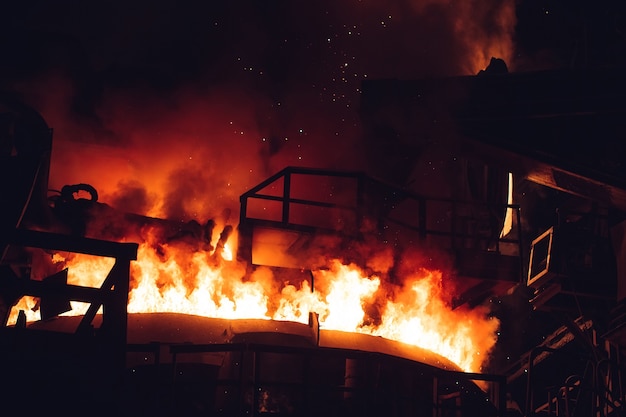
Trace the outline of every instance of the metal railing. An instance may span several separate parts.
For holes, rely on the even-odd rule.
[[[523,277],[524,268],[521,221],[519,205],[427,197],[374,179],[360,172],[348,171],[337,171],[297,167],[286,167],[249,190],[240,196],[240,216],[239,227],[240,243],[239,254],[242,259],[251,260],[251,243],[253,228],[260,227],[287,230],[302,233],[320,232],[341,235],[357,239],[362,237],[364,230],[374,223],[372,232],[380,234],[390,227],[396,227],[414,235],[417,241],[424,242],[431,239],[440,247],[452,249],[470,248],[480,248],[498,253],[503,243],[514,245],[520,258],[520,270]],[[511,215],[513,228],[508,235],[501,235],[503,219]]]

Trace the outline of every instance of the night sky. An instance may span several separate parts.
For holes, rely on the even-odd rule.
[[[369,162],[361,154],[358,110],[361,82],[365,79],[397,78],[402,79],[476,74],[494,56],[505,59],[510,71],[518,71],[623,64],[625,53],[626,7],[616,1],[524,1],[368,0],[176,2],[139,0],[127,1],[37,1],[12,2],[3,6],[0,47],[0,88],[15,92],[40,112],[55,132],[51,172],[51,187],[73,182],[92,182],[109,201],[136,201],[133,211],[144,212],[151,203],[151,189],[166,188],[172,197],[210,191],[213,199],[200,208],[209,212],[229,203],[248,188],[287,165],[311,166],[338,169],[366,169]],[[189,217],[189,207],[165,208],[165,215]],[[129,199],[129,194],[143,195],[142,199]]]

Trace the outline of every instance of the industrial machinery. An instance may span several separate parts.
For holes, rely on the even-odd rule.
[[[5,381],[3,385],[3,412],[29,408],[33,413],[54,410],[100,409],[104,413],[113,409],[110,398],[117,394],[125,369],[126,315],[130,262],[136,258],[137,245],[93,239],[63,233],[63,225],[55,222],[47,200],[48,174],[52,141],[52,132],[38,113],[10,95],[2,95],[1,129],[2,151],[0,169],[2,173],[4,194],[0,224],[0,313],[3,322],[0,338],[0,365]],[[36,269],[43,264],[36,262],[43,254],[55,251],[66,251],[114,258],[115,262],[101,288],[91,288],[67,284],[67,271],[58,271],[49,275]],[[73,300],[89,303],[90,307],[72,333],[33,332],[27,329],[25,317],[22,310],[15,325],[7,326],[11,308],[24,294],[40,298],[42,318],[50,318],[69,309],[69,301]],[[92,325],[100,306],[104,311],[97,329]]]
[[[98,201],[97,189],[87,184],[68,185],[51,199],[47,198],[47,180],[52,132],[37,113],[15,101],[4,110],[3,178],[12,186],[5,201],[0,242],[3,248],[0,282],[3,322],[0,332],[0,366],[6,382],[1,405],[6,412],[25,408],[31,413],[83,413],[91,415],[287,415],[291,416],[336,415],[477,415],[503,415],[505,378],[497,375],[467,373],[442,356],[411,345],[367,335],[321,329],[317,315],[311,312],[308,324],[280,321],[209,318],[177,313],[127,313],[131,263],[137,259],[138,243],[119,243],[114,229],[101,236],[85,236],[91,217],[111,217],[119,225],[156,227],[169,239],[192,239],[209,246],[206,236],[212,233],[213,224],[184,224],[117,211]],[[56,253],[77,254],[113,259],[112,267],[99,287],[68,284],[69,269],[57,270],[49,263]],[[370,191],[393,193],[399,192],[358,175],[290,168],[276,175],[294,182],[310,175],[343,178],[360,187],[366,179],[373,188],[359,195],[357,203],[340,209],[345,213],[336,220],[359,222],[371,216],[361,198],[379,198]],[[264,220],[252,216],[253,199],[265,198],[254,189],[242,196],[241,256],[252,256],[259,244],[248,239],[259,232],[251,230]],[[282,198],[284,216],[281,225],[291,225],[297,210],[287,207],[293,203],[316,208],[333,208],[331,204],[320,204],[292,194]],[[33,296],[42,319],[28,322],[24,310],[19,310],[15,320],[9,319],[22,296]],[[62,316],[76,300],[89,306],[85,313],[77,316]],[[355,229],[330,232],[345,242],[357,238]],[[232,230],[226,225],[216,246],[223,246]],[[314,259],[302,246],[300,259]],[[249,259],[251,265],[273,262]],[[491,385],[489,394],[478,382]],[[88,198],[74,198],[77,193],[87,194]],[[308,230],[323,230],[311,223]],[[409,235],[420,230],[419,221]],[[390,210],[388,205],[369,209]],[[353,214],[358,212],[364,216],[357,220]],[[320,186],[321,177],[313,179]]]
[[[27,409],[32,413],[65,412],[98,415],[151,415],[418,416],[619,416],[624,414],[622,381],[625,232],[623,167],[615,156],[624,145],[614,137],[623,131],[624,80],[620,73],[607,71],[518,74],[484,73],[475,76],[413,81],[385,80],[364,82],[361,109],[365,134],[364,146],[378,160],[369,173],[287,167],[241,195],[237,255],[252,270],[259,266],[297,273],[315,291],[312,271],[324,268],[328,253],[340,253],[358,263],[363,243],[373,242],[395,248],[414,247],[448,263],[455,276],[454,309],[490,304],[501,323],[500,336],[488,368],[480,373],[464,372],[449,360],[428,350],[375,336],[325,329],[312,311],[307,324],[274,320],[210,318],[178,313],[127,313],[132,268],[141,242],[122,244],[115,234],[85,237],[89,216],[112,216],[116,222],[159,228],[168,239],[193,239],[206,248],[216,224],[182,224],[119,211],[97,201],[97,190],[86,184],[68,185],[53,201],[47,198],[47,176],[53,132],[36,112],[5,95],[0,120],[2,151],[0,168],[7,198],[3,198],[0,241],[0,308],[4,321],[0,334],[0,366],[6,382],[0,407],[6,410]],[[68,271],[49,269],[41,261],[57,252],[86,254],[114,259],[104,282],[98,288],[67,284]],[[37,298],[42,320],[27,322],[22,311],[14,322],[8,320],[17,300],[25,294]],[[563,147],[564,137],[594,137],[594,152],[581,159],[579,149]],[[85,315],[63,316],[71,300],[88,304]],[[216,246],[223,246],[235,228],[226,225]],[[76,191],[87,192],[89,199],[72,198]],[[397,277],[392,269],[387,277],[392,285]]]
[[[428,186],[427,182],[415,180],[437,161],[440,173],[455,172],[455,176],[436,186],[453,195],[488,201],[495,195],[479,191],[491,189],[495,179],[509,172],[513,181],[512,202],[521,206],[524,277],[518,288],[495,297],[503,324],[499,342],[500,359],[494,359],[492,371],[507,376],[507,389],[525,415],[590,416],[623,415],[624,390],[622,384],[624,278],[624,218],[626,187],[623,159],[624,103],[626,82],[622,68],[591,68],[512,73],[487,69],[474,76],[413,80],[372,80],[364,82],[361,109],[365,126],[367,150],[381,163],[373,164],[377,175],[418,191]],[[391,150],[405,156],[387,164],[377,156]]]

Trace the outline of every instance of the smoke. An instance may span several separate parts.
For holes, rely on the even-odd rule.
[[[15,90],[40,111],[55,131],[51,179],[53,189],[69,183],[90,183],[98,189],[102,200],[155,214],[180,218],[206,218],[221,205],[236,209],[237,197],[249,187],[287,165],[368,170],[358,144],[361,135],[357,113],[360,81],[369,78],[416,78],[425,76],[471,74],[484,67],[491,56],[511,57],[511,32],[514,25],[514,2],[397,1],[381,3],[355,0],[347,2],[304,2],[278,1],[260,4],[246,1],[179,6],[162,2],[109,2],[96,5],[37,2],[30,8],[12,4],[15,19],[5,27],[15,34],[1,46],[8,58],[1,68],[4,88]],[[130,196],[143,187],[141,204],[133,204],[120,196]],[[148,201],[157,205],[147,209]]]
[[[16,4],[10,6],[14,20],[4,25],[9,36],[0,45],[7,59],[0,65],[1,87],[19,92],[24,100],[40,111],[54,131],[49,188],[59,189],[67,184],[89,183],[97,189],[100,201],[126,212],[202,224],[228,211],[230,222],[238,218],[239,195],[288,165],[377,172],[364,143],[358,111],[362,79],[411,78],[476,74],[494,55],[508,60],[513,54],[512,36],[515,25],[515,3],[511,1],[477,1],[459,3],[446,0],[395,0],[388,2],[352,0],[345,2],[322,1],[212,2],[184,6],[142,0],[131,3],[113,1],[96,5],[37,2],[30,8]],[[361,247],[349,247],[359,264],[384,274],[395,274],[402,266],[390,251],[367,242]],[[449,155],[432,154],[443,161]],[[437,187],[437,181],[423,180]],[[394,162],[382,161],[385,168]]]
[[[121,208],[130,213],[144,213],[154,206],[154,197],[150,195],[147,189],[139,181],[133,180],[121,181],[118,185],[117,191],[111,194],[110,199],[111,206]]]
[[[370,29],[365,32],[370,36],[366,43],[373,46],[376,56],[370,63],[371,71],[369,78],[392,78],[409,79],[439,76],[471,75],[486,67],[492,57],[499,57],[508,62],[512,60],[514,51],[513,38],[516,21],[514,1],[484,1],[474,0],[461,3],[448,0],[395,0],[383,3],[357,1],[356,13],[366,18]]]

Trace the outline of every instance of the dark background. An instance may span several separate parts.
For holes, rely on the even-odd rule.
[[[205,118],[231,118],[246,111],[246,126],[255,132],[245,145],[263,160],[260,178],[286,165],[361,167],[364,161],[358,157],[358,114],[360,82],[365,79],[390,78],[406,79],[473,74],[486,67],[492,55],[504,58],[511,72],[623,64],[625,56],[626,6],[621,1],[550,1],[546,0],[453,2],[441,0],[417,1],[262,1],[179,2],[137,0],[131,1],[37,1],[5,2],[0,19],[0,88],[19,92],[27,102],[37,108],[56,131],[56,141],[83,141],[128,146],[132,129],[175,113],[188,105],[190,95],[213,107],[205,111]],[[229,142],[228,138],[211,137],[211,127],[200,127],[204,144]]]
[[[174,218],[207,220],[225,208],[238,209],[238,195],[287,165],[366,170],[373,161],[364,154],[358,108],[363,79],[415,79],[477,74],[493,56],[505,59],[510,72],[622,66],[626,58],[626,2],[581,0],[465,1],[440,0],[346,1],[320,0],[167,2],[163,1],[39,1],[4,2],[0,16],[0,89],[17,92],[24,101],[40,111],[55,132],[51,168],[51,187],[80,182],[93,183],[104,201],[145,215],[161,189],[162,201],[174,202],[156,214]],[[500,340],[514,346],[522,342],[506,338],[538,339],[536,322],[510,336],[505,331]],[[520,305],[500,313],[504,320],[517,321],[528,300],[520,298]],[[539,195],[544,204],[551,195]],[[201,205],[182,203],[186,198]]]

